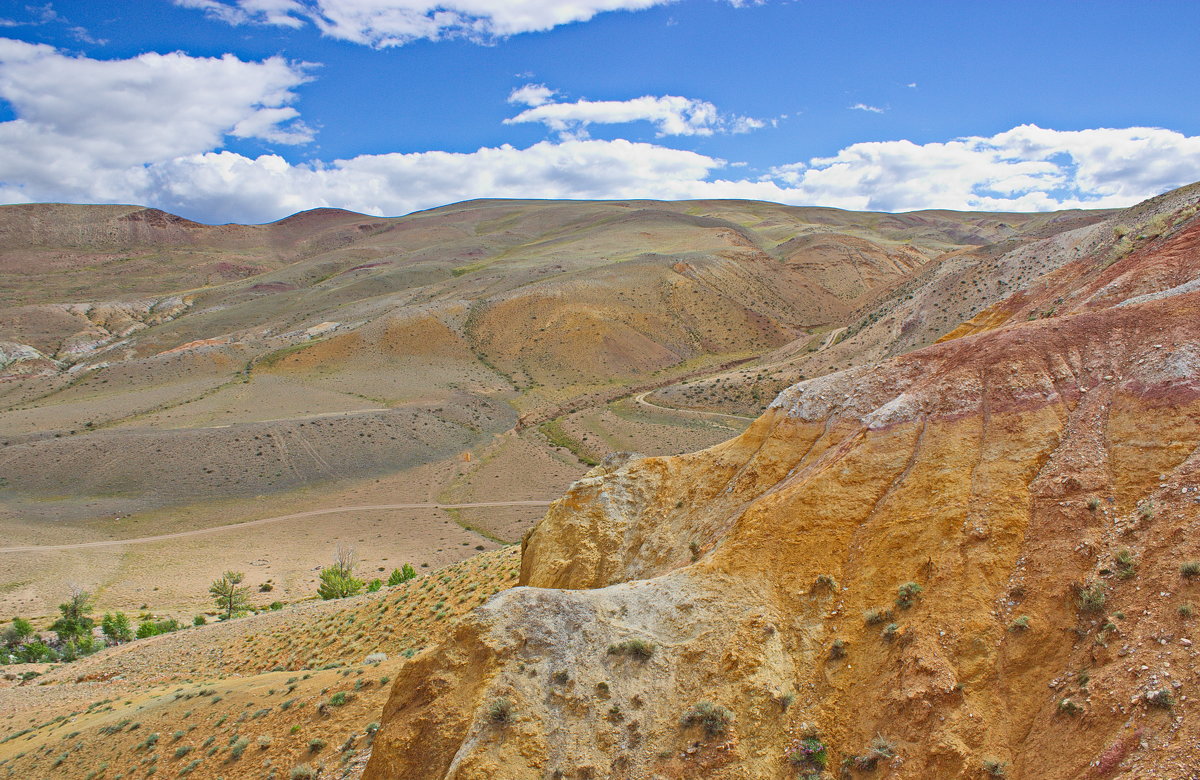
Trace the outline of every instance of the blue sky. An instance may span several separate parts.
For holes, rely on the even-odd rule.
[[[277,0],[124,0],[30,3],[18,0],[0,4],[0,201],[140,202],[206,221],[265,221],[314,206],[335,206],[394,215],[470,197],[740,197],[877,210],[944,208],[1035,210],[1063,207],[1125,205],[1200,178],[1200,87],[1190,75],[1200,43],[1200,7],[1193,2],[1119,3],[1089,2],[924,3],[691,0]]]

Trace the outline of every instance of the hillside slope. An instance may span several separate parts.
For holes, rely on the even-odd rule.
[[[201,225],[153,209],[39,204],[0,208],[0,532],[12,547],[150,538],[171,532],[341,506],[419,502],[462,503],[551,498],[611,450],[630,449],[656,454],[715,444],[744,428],[747,419],[681,413],[633,400],[648,390],[725,371],[804,339],[821,338],[958,254],[1031,243],[1104,219],[1105,211],[1046,214],[862,213],[744,201],[582,202],[480,200],[388,219],[323,208],[265,225]],[[0,553],[0,610],[49,620],[69,581],[101,595],[101,609],[147,607],[187,617],[221,565],[266,573],[259,539],[233,532],[205,543],[56,554]],[[386,521],[394,534],[379,555],[444,565],[449,554],[519,539],[538,514],[531,511],[448,513],[438,521],[358,516],[288,526],[308,546],[274,558],[271,574],[289,599],[311,591],[314,559],[322,560],[337,538]]]
[[[1037,287],[1080,302],[1034,319],[1014,317],[887,361],[803,382],[783,392],[742,436],[692,455],[612,461],[575,484],[526,538],[519,588],[503,592],[470,615],[449,640],[404,668],[396,679],[365,778],[648,777],[783,778],[827,764],[850,775],[881,769],[889,777],[965,778],[1007,772],[1013,777],[1190,777],[1199,772],[1200,719],[1191,714],[1197,664],[1195,615],[1200,552],[1194,532],[1200,515],[1200,293],[1200,222],[1187,205],[1169,215],[1164,232],[1115,257],[1105,249],[1082,257]],[[999,309],[1024,312],[1019,297]]]

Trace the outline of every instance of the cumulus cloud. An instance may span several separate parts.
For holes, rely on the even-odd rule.
[[[293,106],[294,89],[307,79],[304,67],[277,57],[251,63],[234,57],[196,58],[177,53],[104,61],[66,55],[50,46],[0,39],[0,97],[10,103],[16,118],[0,124],[0,202],[50,201],[143,203],[206,221],[267,221],[316,206],[336,206],[376,214],[396,214],[477,197],[560,198],[745,198],[885,211],[925,209],[1014,210],[1125,206],[1200,178],[1200,138],[1161,128],[1119,128],[1060,131],[1025,124],[998,134],[919,144],[904,140],[850,144],[833,155],[791,162],[756,176],[742,164],[660,144],[565,137],[522,148],[504,145],[463,153],[437,151],[363,155],[340,160],[294,163],[275,153],[251,157],[224,149],[229,138],[256,138],[279,144],[303,143],[312,137]],[[670,97],[614,101],[555,102],[553,90],[536,84],[515,89],[509,100],[527,109],[511,121],[534,121],[570,131],[598,122],[649,121],[664,135],[693,135],[730,129],[732,120],[701,101]]]
[[[508,98],[509,103],[534,107],[549,103],[556,92],[542,84],[535,84],[531,83],[515,89],[511,92]]]
[[[532,107],[506,120],[506,124],[538,122],[557,132],[574,137],[585,135],[587,126],[594,124],[612,124],[646,121],[655,125],[658,136],[677,135],[711,135],[717,132],[740,133],[763,127],[765,122],[754,118],[721,114],[711,102],[677,96],[646,96],[620,101],[598,101],[550,102],[553,92],[541,85],[527,85],[510,95],[509,102],[521,102]]]
[[[232,24],[258,23],[296,27],[311,23],[327,36],[381,48],[403,45],[416,40],[461,37],[484,41],[521,33],[543,31],[565,24],[588,21],[599,13],[620,10],[634,11],[671,3],[676,0],[175,0],[177,5],[203,10],[210,16]]]
[[[364,155],[327,164],[292,165],[277,155],[264,155],[254,159],[226,151],[183,157],[151,168],[145,195],[161,208],[200,214],[213,221],[265,221],[316,206],[334,206],[377,215],[399,214],[456,201],[482,197],[540,198],[605,198],[645,192],[664,197],[685,197],[687,184],[703,180],[722,161],[696,153],[629,141],[572,140],[563,142],[544,141],[523,149],[505,145],[468,153],[432,152]],[[678,191],[664,186],[680,182]]]
[[[916,144],[906,140],[852,144],[834,156],[774,168],[766,181],[779,183],[789,198],[846,208],[897,211],[927,208],[1019,210],[1023,211],[1126,206],[1178,186],[1200,179],[1200,138],[1160,128],[1089,129],[1069,132],[1024,125],[989,137],[968,137],[946,142]]]
[[[123,60],[98,60],[67,55],[50,46],[0,38],[0,98],[9,102],[17,118],[0,124],[0,184],[9,197],[23,192],[22,200],[69,196],[109,199],[129,190],[146,174],[142,167],[222,147],[226,135],[285,144],[305,143],[313,134],[298,118],[292,89],[308,80],[303,67],[275,57],[259,62],[245,62],[229,54],[219,58],[194,58],[181,53],[163,54],[150,53]]]

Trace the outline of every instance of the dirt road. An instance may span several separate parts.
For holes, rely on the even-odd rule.
[[[518,500],[514,501],[483,502],[458,504],[420,503],[353,506],[321,509],[200,529],[144,537],[57,545],[41,545],[0,548],[0,553],[42,552],[110,547],[155,542],[218,533],[272,523],[329,514],[364,511],[428,509],[461,509],[518,506],[547,506],[552,502],[548,500]]]
[[[634,396],[634,400],[638,403],[650,408],[666,412],[677,414],[686,414],[725,418],[752,421],[758,418],[710,411],[684,409],[662,406],[646,400],[646,396],[652,391],[646,391]]]

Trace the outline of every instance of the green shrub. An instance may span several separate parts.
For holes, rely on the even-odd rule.
[[[866,624],[871,625],[876,625],[882,623],[894,616],[890,609],[878,608],[872,608],[867,610],[863,613],[863,617]]]
[[[308,743],[308,750],[312,753],[317,753],[326,747],[327,743],[326,740],[319,738],[311,738]]]
[[[1095,582],[1089,585],[1079,587],[1077,591],[1077,599],[1079,608],[1083,611],[1088,612],[1099,612],[1103,610],[1107,597],[1107,589],[1103,582]]]
[[[1180,571],[1181,575],[1190,578],[1200,575],[1200,561],[1191,560],[1193,561],[1187,561],[1180,565]]]
[[[1149,691],[1145,694],[1145,698],[1148,704],[1152,706],[1164,709],[1171,709],[1174,705],[1174,700],[1171,691],[1166,688]]]
[[[194,615],[193,622],[193,626],[197,627],[201,626],[206,625],[207,621],[206,617],[202,614]]]
[[[411,564],[405,563],[401,569],[394,569],[389,577],[386,585],[393,586],[401,584],[413,579],[417,576],[414,569]]]
[[[1076,715],[1083,711],[1083,707],[1069,697],[1065,697],[1059,701],[1058,706],[1059,711],[1069,715]]]
[[[289,773],[290,780],[313,780],[319,776],[317,770],[307,764],[301,764],[292,768]]]
[[[104,635],[110,640],[118,644],[130,641],[135,637],[128,616],[124,613],[119,611],[113,614],[106,613],[103,617],[101,624]]]
[[[642,661],[648,660],[652,655],[655,647],[653,643],[648,642],[644,640],[635,638],[618,643],[610,645],[607,652],[611,655],[622,654],[633,658]]]
[[[489,721],[495,724],[501,725],[511,722],[515,715],[515,710],[511,701],[506,698],[498,698],[489,705],[487,711],[487,716]]]
[[[920,595],[923,590],[922,586],[915,582],[907,582],[898,587],[898,593],[895,604],[902,609],[909,609],[915,602],[916,598]]]
[[[706,701],[701,701],[688,710],[681,719],[681,724],[686,727],[696,725],[700,725],[708,736],[716,736],[726,732],[734,719],[733,713],[725,707]]]
[[[1116,565],[1118,576],[1122,579],[1129,579],[1135,576],[1136,572],[1136,563],[1131,551],[1123,548],[1114,555],[1114,561]]]
[[[239,759],[249,745],[249,739],[244,737],[235,737],[230,748],[230,756],[231,760],[235,760]]]
[[[795,741],[787,752],[787,759],[793,766],[814,770],[818,776],[826,768],[828,761],[828,748],[822,740],[815,733]]]
[[[1177,608],[1177,614],[1183,618],[1191,618],[1194,613],[1194,609],[1190,603],[1182,603]]]
[[[1002,778],[1006,776],[1006,764],[996,759],[984,759],[982,763],[982,769],[988,776],[993,777]]]
[[[1021,615],[1010,622],[1008,629],[1011,631],[1023,631],[1028,629],[1030,621],[1029,615]]]

